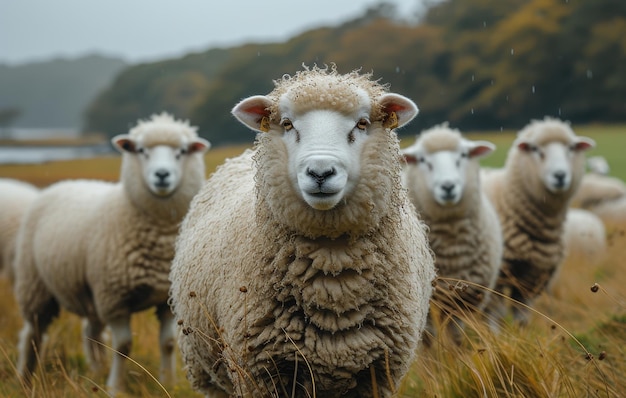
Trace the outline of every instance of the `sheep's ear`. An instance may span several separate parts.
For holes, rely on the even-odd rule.
[[[535,146],[530,143],[525,141],[520,141],[522,142],[517,143],[517,148],[522,151],[525,152],[529,152],[535,149]]]
[[[590,138],[581,136],[579,136],[577,140],[573,145],[573,149],[577,151],[586,151],[586,150],[594,148],[596,144],[594,140]]]
[[[417,162],[417,158],[415,155],[408,153],[401,153],[405,162],[408,164],[416,164]]]
[[[136,152],[136,144],[135,140],[130,137],[130,136],[126,134],[121,134],[123,135],[118,135],[112,138],[111,141],[114,146],[119,152],[123,152],[134,153]]]
[[[402,159],[408,164],[416,164],[417,162],[417,155],[411,149],[413,148],[410,146],[408,147],[400,150],[400,154]]]
[[[247,98],[238,103],[232,110],[232,114],[241,122],[253,130],[263,132],[269,131],[269,117],[270,113],[269,109],[273,102],[268,97],[259,95]]]
[[[202,138],[197,138],[188,145],[188,153],[192,154],[193,153],[204,153],[209,150],[211,146],[210,142]]]
[[[392,93],[388,93],[378,97],[378,102],[381,104],[383,111],[386,115],[382,125],[386,128],[392,129],[403,126],[412,120],[419,112],[418,108],[414,102],[408,98],[398,94]]]
[[[468,147],[468,151],[469,149],[468,156],[471,158],[480,158],[488,155],[492,153],[497,147],[492,143],[487,141],[472,141]]]

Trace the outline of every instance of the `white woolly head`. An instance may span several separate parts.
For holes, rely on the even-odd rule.
[[[285,77],[276,83],[276,89],[267,96],[256,96],[245,99],[235,106],[233,113],[240,121],[254,130],[264,132],[282,140],[287,151],[288,173],[292,189],[313,209],[323,211],[332,210],[355,189],[361,177],[361,159],[364,145],[375,131],[387,131],[403,125],[412,119],[418,111],[414,103],[409,99],[397,94],[385,93],[384,87],[369,79],[370,75],[361,75],[356,72],[344,75],[338,74],[335,69],[321,69],[316,67],[299,72],[293,77]]]
[[[544,189],[553,194],[563,194],[570,195],[578,186],[584,170],[584,151],[594,147],[595,143],[591,138],[575,135],[569,124],[557,119],[546,117],[543,121],[534,120],[520,131],[511,149],[510,157],[514,152],[520,157],[519,172],[532,175],[537,174],[539,184],[543,185]],[[532,184],[532,178],[528,178],[529,183]]]
[[[170,115],[166,113],[152,116],[149,120],[140,120],[137,125],[127,134],[115,136],[112,140],[113,145],[123,154],[122,179],[129,178],[128,184],[134,184],[138,183],[131,177],[126,175],[132,169],[130,174],[141,173],[143,183],[151,193],[159,197],[167,197],[175,192],[183,180],[185,166],[191,156],[200,158],[210,147],[210,142],[198,137],[195,127],[190,126],[188,122],[176,120]]]
[[[460,202],[464,195],[466,185],[470,183],[472,179],[478,179],[478,168],[476,160],[489,154],[495,149],[495,145],[486,141],[472,141],[464,138],[458,130],[449,128],[447,122],[422,132],[417,138],[413,145],[402,150],[401,152],[409,168],[415,168],[415,173],[409,173],[411,180],[408,184],[415,184],[418,191],[423,188],[428,191],[437,204],[448,207],[456,205]]]
[[[610,167],[606,159],[602,156],[592,156],[587,159],[587,164],[588,170],[592,173],[602,175],[608,175],[610,171]]]

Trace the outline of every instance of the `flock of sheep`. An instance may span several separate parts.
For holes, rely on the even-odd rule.
[[[248,97],[234,107],[232,114],[257,134],[255,148],[226,161],[205,181],[203,156],[211,145],[197,135],[196,128],[167,114],[154,115],[111,142],[122,154],[120,183],[81,180],[60,182],[41,190],[20,182],[0,179],[0,253],[5,275],[11,280],[24,323],[19,339],[18,375],[28,384],[47,328],[63,308],[84,318],[83,343],[88,364],[98,370],[107,351],[101,332],[108,326],[114,355],[106,386],[112,394],[124,390],[126,356],[131,352],[130,316],[135,312],[155,306],[160,323],[161,381],[171,381],[174,365],[173,349],[178,343],[191,385],[209,397],[285,396],[366,397],[393,395],[415,357],[421,339],[428,345],[439,321],[446,322],[455,341],[461,340],[462,310],[486,312],[495,331],[511,310],[516,321],[527,322],[524,306],[512,305],[506,296],[527,305],[551,285],[570,241],[595,218],[598,240],[605,239],[602,217],[626,212],[626,189],[621,181],[585,172],[584,151],[594,146],[592,139],[577,136],[568,124],[552,118],[532,122],[519,133],[501,170],[480,169],[479,160],[496,149],[491,142],[470,140],[444,123],[420,134],[414,144],[401,150],[394,129],[410,122],[419,111],[413,102],[358,71],[340,75],[335,68],[307,68],[277,80],[271,94]],[[592,211],[570,216],[572,203]]]

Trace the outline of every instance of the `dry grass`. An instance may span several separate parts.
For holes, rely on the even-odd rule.
[[[535,311],[529,325],[522,329],[505,324],[500,335],[494,335],[480,316],[467,316],[467,335],[461,346],[448,343],[443,337],[436,339],[430,348],[422,350],[400,389],[399,397],[621,397],[626,389],[626,248],[625,225],[610,228],[611,238],[608,255],[599,264],[589,264],[578,258],[568,259],[564,265],[552,295],[543,294],[533,307]],[[0,397],[105,397],[104,385],[107,374],[92,374],[86,365],[80,342],[80,322],[76,316],[65,313],[51,326],[34,384],[34,390],[30,393],[20,383],[15,372],[17,335],[21,326],[21,320],[8,283],[0,278]],[[142,366],[129,364],[129,396],[148,397],[199,397],[188,385],[179,358],[176,383],[165,391],[152,378],[150,374],[158,375],[158,323],[153,313],[149,311],[135,315],[132,325],[133,343],[131,358]],[[95,178],[117,180],[119,172],[119,156],[98,159],[61,162],[30,166],[0,166],[0,177],[18,178],[43,186],[64,178]],[[207,153],[207,173],[211,173],[224,158],[238,155],[246,146],[215,148]],[[597,284],[596,293],[590,288]]]
[[[567,258],[551,295],[544,294],[533,304],[533,315],[528,326],[521,328],[506,324],[497,336],[487,326],[488,321],[480,315],[467,315],[465,319],[467,324],[465,340],[461,346],[452,344],[444,337],[438,338],[430,348],[424,349],[403,386],[402,396],[443,397],[621,397],[626,389],[626,297],[624,288],[626,281],[626,240],[622,234],[614,240],[605,259],[598,264],[591,264],[580,258]]]

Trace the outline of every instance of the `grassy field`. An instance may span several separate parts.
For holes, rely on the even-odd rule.
[[[436,338],[430,348],[422,350],[397,395],[408,397],[624,397],[626,388],[626,248],[625,225],[611,232],[608,251],[605,256],[590,261],[580,257],[567,259],[551,294],[545,294],[534,304],[531,323],[523,329],[505,324],[500,335],[494,335],[485,325],[485,319],[475,316],[467,316],[467,337],[461,347]],[[20,385],[14,366],[17,356],[16,342],[21,320],[8,283],[0,278],[0,397],[90,397],[107,396],[103,388],[106,374],[92,374],[86,365],[80,342],[80,323],[76,316],[65,313],[51,327],[33,389],[30,393]],[[190,389],[179,359],[177,383],[163,388],[150,376],[158,373],[158,324],[153,312],[147,311],[133,317],[133,348],[130,356],[138,363],[129,367],[129,396],[150,397],[200,397]],[[42,187],[61,179],[72,178],[94,178],[117,181],[119,170],[119,156],[94,159],[49,163],[41,165],[14,165],[0,166],[0,176],[25,180]],[[577,133],[595,139],[598,145],[589,155],[604,155],[612,168],[612,174],[626,180],[626,126],[582,126],[576,128]],[[482,163],[487,166],[501,166],[514,136],[511,132],[471,133],[471,139],[486,139],[495,143],[498,149]],[[225,158],[238,155],[246,146],[214,148],[206,156],[208,174]],[[412,138],[402,140],[402,146],[408,145]]]

